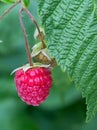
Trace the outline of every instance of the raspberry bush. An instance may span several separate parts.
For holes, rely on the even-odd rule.
[[[52,67],[51,62],[52,64],[52,59],[60,66],[62,70],[67,72],[71,77],[77,87],[81,90],[82,94],[82,96],[86,98],[87,108],[87,122],[91,119],[96,115],[97,111],[97,59],[97,43],[96,45],[97,37],[97,4],[96,0],[78,0],[80,1],[74,0],[58,0],[52,1],[54,0],[47,1],[49,0],[43,0],[37,1],[38,5],[39,13],[42,23],[42,27],[43,26],[45,30],[45,34],[40,30],[39,26],[33,16],[28,9],[28,8],[30,4],[30,0],[0,0],[3,2],[12,4],[12,6],[0,16],[0,20],[2,20],[16,5],[21,4],[21,8],[19,14],[20,23],[22,31],[23,31],[27,54],[30,68],[28,68],[25,72],[31,69],[31,67],[33,68],[37,68],[37,66],[43,68],[47,69]],[[22,13],[25,12],[30,18],[36,27],[38,31],[38,36],[36,36],[37,40],[35,40],[42,43],[41,51],[37,46],[36,48],[34,57],[31,56],[31,54],[28,40],[25,27],[24,26],[22,18]],[[35,66],[33,60],[39,60],[40,63],[36,63]],[[50,52],[50,58],[49,56],[46,52]],[[50,51],[43,51],[47,49]],[[45,63],[45,60],[47,64],[43,64],[41,63]],[[44,57],[44,62],[43,60]]]

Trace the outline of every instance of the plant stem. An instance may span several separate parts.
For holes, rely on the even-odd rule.
[[[0,17],[0,19],[1,21],[4,17],[6,15],[17,5],[21,2],[20,0],[18,1],[6,10],[4,12]]]
[[[35,25],[37,29],[42,42],[43,48],[47,47],[46,46],[43,38],[42,37],[40,29],[36,21],[33,16],[30,12],[30,11],[27,10],[27,8],[23,8],[23,9],[28,15],[32,21]]]
[[[22,19],[22,16],[23,6],[20,10],[20,22],[21,26],[24,36],[25,43],[27,55],[28,55],[28,59],[31,67],[32,65],[33,67],[33,62],[31,56],[29,45],[26,32],[25,29]]]

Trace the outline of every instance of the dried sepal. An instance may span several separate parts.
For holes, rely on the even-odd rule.
[[[37,61],[43,64],[49,65],[49,63],[51,67],[55,67],[57,64],[55,58],[52,58],[49,53],[47,48],[42,48],[42,44],[40,41],[39,43],[33,46],[31,55],[33,59],[33,56],[36,60]]]
[[[43,40],[45,37],[45,33],[43,28],[39,27],[40,31],[40,35],[39,32],[37,29],[37,27],[34,34],[34,38],[40,40],[42,39],[40,38],[42,37]],[[41,37],[39,36],[41,35]]]
[[[50,67],[50,63],[49,65],[42,64],[38,62],[34,63],[33,62],[33,66],[30,66],[30,64],[27,64],[22,66],[15,69],[11,72],[11,75],[17,71],[18,70],[23,69],[23,70],[25,73],[28,69],[33,68],[39,67],[40,69],[40,67],[49,68]]]

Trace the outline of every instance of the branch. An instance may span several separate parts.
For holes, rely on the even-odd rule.
[[[28,55],[28,59],[31,67],[32,65],[33,67],[33,64],[30,51],[29,45],[26,32],[25,29],[22,19],[22,14],[23,8],[21,8],[20,11],[20,18],[19,16],[20,20],[20,23],[24,36],[25,43],[27,55]]]
[[[0,19],[1,21],[4,17],[6,15],[17,5],[21,2],[20,0],[18,1],[6,10],[4,12],[0,17]]]
[[[35,25],[37,29],[42,42],[43,48],[47,47],[46,46],[43,38],[39,27],[36,21],[30,12],[30,11],[27,10],[27,8],[23,8],[23,9],[28,15],[32,21]]]

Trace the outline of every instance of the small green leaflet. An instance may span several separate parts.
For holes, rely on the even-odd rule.
[[[30,0],[23,0],[23,3],[26,8],[28,8],[30,4]]]
[[[92,119],[97,113],[97,4],[96,0],[44,0],[40,0],[39,3],[39,13],[41,17],[43,25],[45,29],[46,33],[46,40],[48,44],[48,48],[49,50],[51,55],[56,58],[58,64],[64,71],[67,69],[74,81],[77,88],[81,89],[82,95],[86,98],[87,108],[87,116],[86,121],[88,121]]]
[[[15,3],[15,0],[0,0],[1,2],[10,3]]]
[[[96,19],[97,17],[97,0],[92,1],[94,2],[94,11],[95,9]]]

